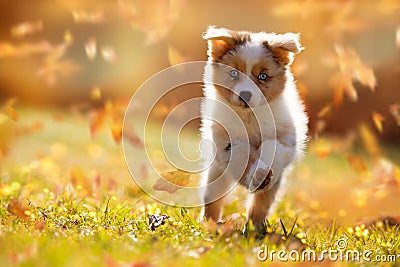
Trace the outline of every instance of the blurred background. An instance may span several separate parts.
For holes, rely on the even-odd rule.
[[[291,183],[293,201],[302,209],[306,206],[320,217],[336,216],[356,219],[367,215],[398,214],[398,198],[400,190],[400,41],[400,2],[396,0],[367,0],[363,1],[319,0],[262,1],[256,0],[239,1],[137,0],[19,0],[17,1],[0,1],[0,182],[12,182],[14,174],[38,172],[37,177],[44,177],[56,187],[70,183],[91,193],[100,182],[113,190],[124,188],[117,186],[122,180],[132,183],[124,162],[120,145],[123,116],[130,98],[146,79],[169,66],[189,61],[206,60],[206,44],[201,35],[210,24],[237,30],[301,33],[301,42],[306,49],[296,57],[293,67],[299,90],[305,102],[310,118],[310,143],[306,158],[294,174],[297,178]],[[153,113],[161,119],[182,100],[201,95],[200,85],[176,91],[172,96],[158,103]],[[128,139],[138,150],[143,148],[140,138],[132,132]],[[141,175],[146,176],[148,166],[139,164]],[[154,158],[160,158],[162,151],[153,149]],[[191,123],[196,132],[199,123]]]
[[[201,36],[209,24],[240,30],[285,32],[289,31],[301,33],[301,40],[306,49],[297,58],[293,67],[300,90],[307,104],[311,119],[311,125],[315,131],[325,131],[344,134],[361,121],[371,126],[381,139],[399,143],[400,139],[399,121],[400,83],[400,2],[395,0],[361,1],[318,1],[312,0],[284,1],[262,1],[250,0],[245,2],[219,1],[152,0],[147,1],[110,0],[65,0],[49,1],[43,0],[0,1],[0,98],[4,100],[16,97],[17,103],[38,106],[65,106],[90,101],[93,94],[100,93],[103,99],[114,99],[129,98],[142,83],[153,74],[171,65],[191,60],[206,60],[206,45]],[[180,95],[201,95],[200,91],[181,90]],[[382,129],[374,127],[374,121],[382,125]]]

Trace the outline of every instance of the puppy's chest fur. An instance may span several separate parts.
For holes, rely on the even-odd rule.
[[[279,98],[270,103],[269,102],[269,107],[264,106],[256,108],[252,110],[248,109],[242,109],[234,108],[238,115],[242,121],[247,133],[250,145],[256,148],[260,146],[263,140],[270,139],[275,139],[281,143],[286,144],[291,146],[295,145],[295,131],[292,118],[287,106],[283,97],[279,97]],[[246,138],[241,134],[236,134],[234,130],[230,139],[241,139]]]

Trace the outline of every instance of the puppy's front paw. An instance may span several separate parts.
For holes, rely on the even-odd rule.
[[[251,193],[262,190],[267,189],[269,189],[269,186],[271,183],[273,175],[272,169],[268,166],[262,161],[258,160],[254,165],[255,170],[253,175],[251,178],[249,185],[249,190]]]

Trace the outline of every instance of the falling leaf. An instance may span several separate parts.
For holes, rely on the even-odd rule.
[[[74,61],[69,59],[63,59],[64,56],[70,44],[63,43],[57,46],[53,46],[49,53],[48,52],[46,56],[43,61],[43,62],[39,67],[37,71],[37,75],[43,77],[48,85],[54,85],[60,75],[65,78],[69,77],[74,74],[81,70],[81,66]]]
[[[121,123],[112,123],[111,128],[111,132],[113,139],[117,144],[121,143],[122,137],[123,125],[122,121]]]
[[[153,214],[149,216],[149,229],[153,231],[160,226],[165,224],[165,221],[170,217],[167,215],[159,215]]]
[[[352,169],[356,171],[359,175],[366,175],[368,172],[368,168],[363,158],[359,156],[355,155],[349,155],[347,158],[349,164]]]
[[[397,125],[400,126],[400,104],[393,104],[389,106],[389,110],[392,115],[393,116],[395,120]]]
[[[11,98],[7,100],[0,109],[0,112],[2,112],[7,115],[10,119],[14,121],[18,121],[19,116],[18,115],[17,111],[15,110],[14,106],[17,100],[16,98]]]
[[[334,91],[333,100],[333,104],[336,109],[342,102],[344,93],[348,96],[350,100],[357,101],[358,97],[356,89],[354,87],[353,82],[356,81],[369,88],[374,92],[376,85],[376,79],[373,70],[362,63],[359,57],[355,51],[351,49],[347,49],[337,44],[335,47],[336,54],[336,58],[334,60],[339,69],[339,71],[335,74],[331,80],[331,85]]]
[[[101,53],[103,58],[106,62],[112,63],[115,63],[116,61],[116,54],[113,48],[109,47],[104,47],[101,49]]]
[[[180,54],[178,50],[177,50],[173,47],[169,46],[168,49],[168,56],[169,62],[171,66],[179,64],[185,62],[185,61],[184,57]]]
[[[190,173],[179,170],[177,171],[176,171],[161,173],[162,178],[159,178],[153,186],[154,189],[160,191],[165,191],[171,194],[176,192],[178,190],[187,185],[191,182],[191,175]]]
[[[148,170],[146,165],[144,164],[143,163],[140,167],[140,174],[141,178],[147,178],[148,176]]]
[[[31,22],[27,22],[21,23],[12,27],[11,30],[11,35],[14,37],[23,37],[27,35],[42,31],[43,27],[43,23],[40,19],[39,21]]]
[[[89,60],[91,61],[94,60],[97,54],[97,48],[96,39],[92,37],[86,42],[85,47],[85,51]]]
[[[141,31],[146,34],[146,43],[150,44],[158,42],[167,36],[174,23],[179,17],[179,15],[185,1],[181,0],[170,1],[168,0],[160,0],[138,1],[134,5],[128,1],[124,0],[118,0],[119,8],[122,16],[126,21],[132,25],[132,27]]]
[[[60,75],[64,77],[68,77],[80,71],[81,70],[81,66],[71,60],[58,60],[56,61],[47,61],[42,65],[38,68],[37,72],[38,76],[44,77],[45,80],[48,85],[54,85],[58,78],[56,78]]]
[[[99,87],[98,86],[94,86],[90,92],[90,96],[91,100],[97,101],[101,99],[101,92]]]
[[[99,11],[88,12],[84,10],[73,10],[72,13],[73,19],[75,23],[89,23],[96,24],[101,23],[105,21],[104,14],[104,12],[99,10]]]
[[[89,123],[91,136],[93,138],[95,137],[99,130],[104,124],[105,118],[105,114],[104,110],[90,110],[88,114]]]
[[[366,25],[365,21],[358,18],[353,14],[356,9],[354,2],[339,2],[334,9],[332,13],[331,20],[326,27],[326,32],[330,35],[336,40],[342,38],[343,34],[347,32],[351,33],[355,33],[365,29],[367,25]]]
[[[74,40],[72,33],[68,30],[66,30],[64,34],[64,42],[67,44],[72,44]]]
[[[330,114],[332,111],[332,105],[330,104],[325,105],[319,112],[318,111],[317,117],[321,119],[322,118],[326,118],[328,114]]]
[[[383,132],[383,128],[382,123],[385,119],[380,113],[374,112],[372,114],[372,118],[375,126],[381,134]]]
[[[36,54],[41,54],[51,52],[52,48],[53,49],[52,45],[45,41],[40,41],[42,42],[37,42],[33,43],[29,42],[27,43],[23,43],[19,45],[14,45],[10,43],[4,42],[0,42],[0,58],[9,57],[24,57]]]
[[[138,148],[142,149],[145,147],[144,144],[144,143],[137,134],[132,131],[128,130],[128,127],[125,127],[123,135],[124,135],[124,139],[126,140],[135,147]]]
[[[381,154],[377,139],[376,138],[370,129],[366,124],[361,124],[359,128],[359,130],[360,136],[363,142],[364,146],[366,150],[370,155],[374,157],[377,157]]]
[[[315,144],[313,148],[313,150],[319,158],[324,158],[328,156],[332,151],[332,147],[330,142],[328,140],[320,138]]]

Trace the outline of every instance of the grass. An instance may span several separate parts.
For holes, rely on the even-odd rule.
[[[377,256],[386,257],[383,265],[400,263],[400,250],[399,227],[383,220],[368,224],[383,214],[392,214],[398,211],[398,199],[399,185],[377,183],[375,178],[378,166],[365,151],[357,154],[366,158],[366,171],[348,163],[348,154],[360,150],[360,145],[355,143],[344,151],[335,146],[327,155],[321,156],[317,141],[313,141],[303,163],[296,168],[287,189],[288,193],[269,220],[266,235],[262,240],[254,231],[247,235],[241,233],[245,220],[243,200],[244,192],[240,189],[230,198],[224,210],[224,223],[216,225],[210,222],[197,223],[199,208],[186,208],[168,206],[154,200],[142,192],[133,182],[124,163],[121,145],[115,144],[106,129],[101,130],[95,138],[91,138],[85,117],[78,114],[65,115],[63,119],[54,120],[54,111],[25,110],[20,112],[20,119],[17,124],[9,122],[8,128],[28,127],[38,121],[42,124],[38,130],[25,131],[15,139],[8,136],[9,153],[0,160],[0,261],[2,266],[176,266],[274,266],[282,264],[278,259],[261,261],[256,257],[260,250],[296,250],[311,249],[319,253],[330,248],[335,250],[342,242],[346,242],[346,251],[371,251],[370,260],[379,260]],[[148,218],[152,214],[169,216],[165,223],[151,231]],[[326,257],[324,264],[343,265],[341,261],[332,262]],[[398,156],[400,151],[392,148],[389,153]],[[372,190],[378,185],[384,192]],[[396,259],[387,259],[388,255],[396,255]],[[334,139],[328,138],[330,144],[336,144]],[[354,260],[350,265],[360,265]],[[363,264],[375,265],[379,262],[367,263]]]

